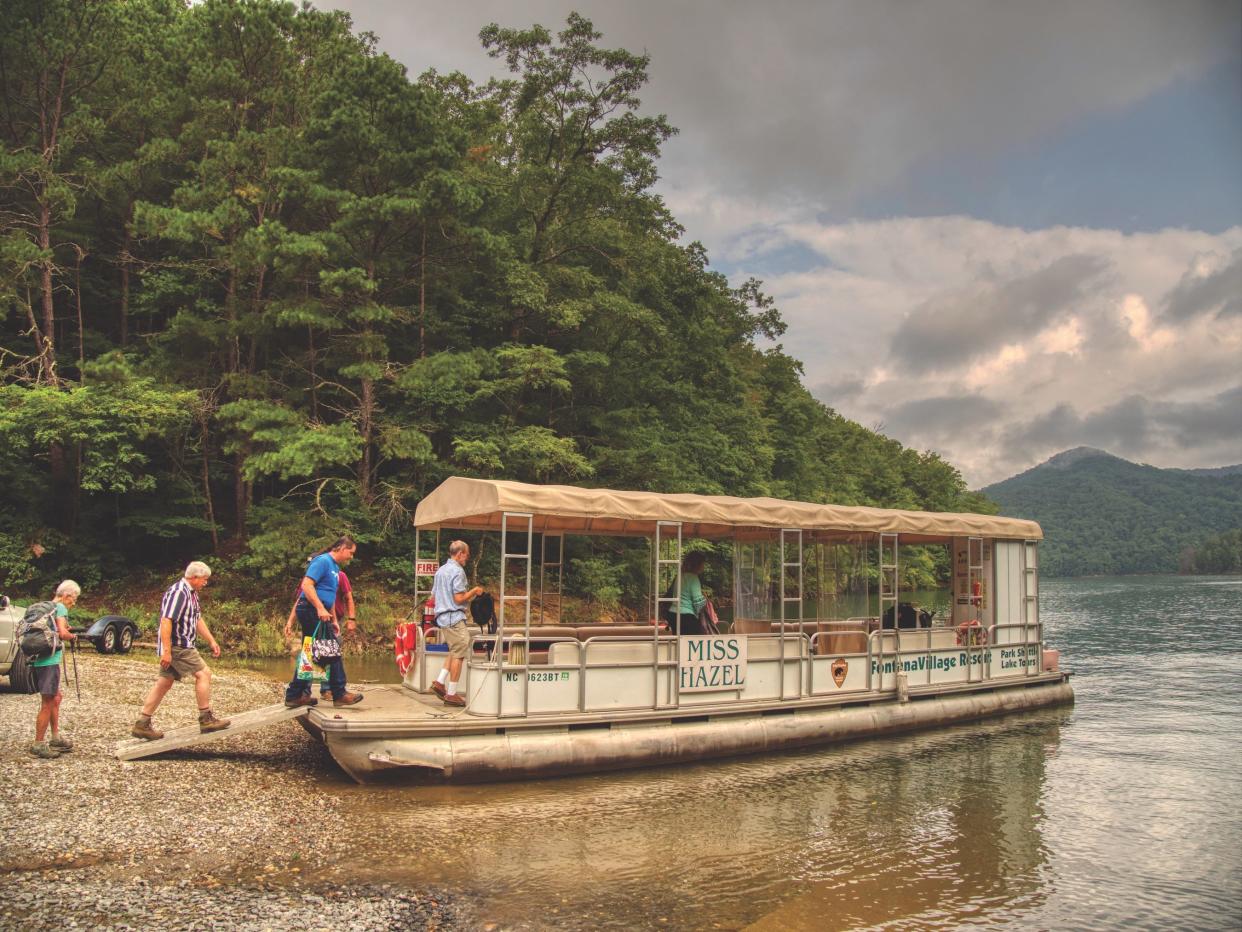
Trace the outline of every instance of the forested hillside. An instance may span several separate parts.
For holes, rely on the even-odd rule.
[[[1236,549],[1237,536],[1223,533],[1242,528],[1242,474],[1234,470],[1191,471],[1139,465],[1091,448],[1078,448],[1059,455],[1026,472],[981,490],[1000,505],[1002,514],[1033,519],[1041,524],[1046,538],[1039,552],[1044,575],[1065,576],[1193,571],[1229,572],[1227,555],[1231,545]],[[1201,566],[1196,564],[1195,553],[1202,550]]]
[[[607,47],[589,22],[572,15],[562,31],[484,27],[481,43],[510,68],[511,78],[478,85],[460,74],[409,75],[342,15],[273,2],[4,0],[0,50],[0,330],[1,588],[27,591],[70,573],[85,584],[207,555],[238,578],[288,577],[315,543],[349,530],[362,542],[364,562],[400,580],[409,565],[410,515],[420,496],[449,474],[954,510],[988,509],[951,465],[863,429],[814,400],[801,384],[799,361],[759,338],[778,339],[785,325],[758,282],[729,283],[653,192],[661,146],[676,129],[640,105],[647,58]]]

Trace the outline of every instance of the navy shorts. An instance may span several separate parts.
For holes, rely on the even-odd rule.
[[[38,692],[41,696],[52,697],[60,693],[60,687],[61,669],[59,665],[49,665],[45,666],[31,666]]]

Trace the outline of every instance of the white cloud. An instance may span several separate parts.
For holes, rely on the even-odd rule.
[[[916,447],[934,449],[962,468],[976,487],[1006,477],[1071,444],[1086,443],[1155,464],[1189,466],[1242,462],[1242,440],[1216,399],[1241,385],[1242,318],[1206,311],[1172,322],[1154,315],[1189,277],[1219,274],[1220,262],[1204,269],[1204,255],[1229,256],[1242,247],[1242,226],[1218,235],[1182,230],[1130,235],[1111,230],[1064,228],[1025,230],[959,217],[823,225],[808,208],[801,217],[765,230],[762,241],[782,250],[801,245],[819,258],[812,268],[767,280],[790,326],[784,342],[805,364],[808,384],[825,402],[865,424],[884,424],[892,436]],[[726,251],[736,235],[751,236],[749,224],[745,231],[712,230]],[[1178,429],[1178,419],[1194,417],[1195,432]],[[765,257],[759,252],[746,260],[758,269]],[[933,356],[934,365],[924,365],[919,354]]]
[[[1121,317],[1127,328],[1129,334],[1144,352],[1151,352],[1164,349],[1174,342],[1175,335],[1172,329],[1167,327],[1153,327],[1151,314],[1146,303],[1141,296],[1134,294],[1124,295],[1121,306]]]

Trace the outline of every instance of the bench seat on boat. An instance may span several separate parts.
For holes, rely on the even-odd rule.
[[[578,665],[583,651],[588,651],[587,660],[591,666],[610,663],[651,663],[653,656],[653,645],[648,635],[647,639],[639,637],[630,637],[622,641],[598,641],[586,646],[564,642],[553,643],[548,650],[548,664],[553,665]],[[660,645],[660,660],[671,660],[673,655],[673,644],[663,641]]]
[[[878,619],[857,617],[846,619],[812,619],[785,623],[785,634],[800,633],[809,639],[817,635],[814,651],[816,655],[862,653],[866,651],[868,633],[878,627]],[[780,623],[764,619],[738,619],[733,628],[734,633],[759,634],[778,634],[782,631]]]

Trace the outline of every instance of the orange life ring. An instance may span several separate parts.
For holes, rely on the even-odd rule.
[[[407,622],[396,625],[394,641],[394,655],[399,672],[403,676],[407,673],[414,661],[414,649],[416,645],[416,624]]]
[[[987,644],[987,632],[977,620],[971,620],[956,627],[956,643],[960,646],[979,646]]]

